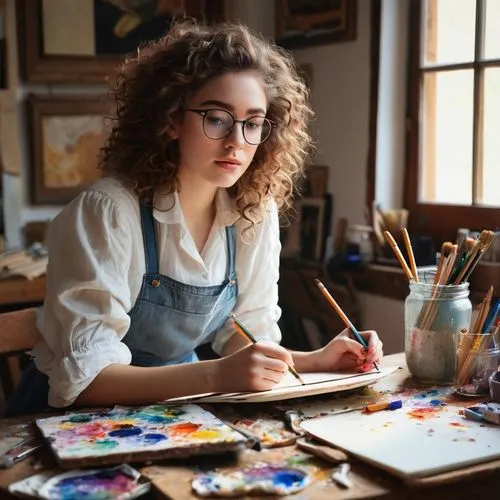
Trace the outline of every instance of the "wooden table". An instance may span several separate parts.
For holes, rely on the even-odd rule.
[[[158,463],[144,466],[136,465],[152,482],[153,487],[149,495],[142,498],[161,499],[190,499],[198,498],[191,491],[191,480],[199,468],[224,468],[265,462],[275,464],[284,464],[303,463],[307,460],[307,466],[312,468],[313,483],[300,493],[290,498],[319,500],[340,499],[378,499],[415,500],[425,498],[425,500],[445,500],[491,498],[497,498],[500,491],[500,460],[493,461],[409,482],[405,482],[372,466],[350,458],[352,467],[351,478],[354,487],[346,490],[340,488],[331,481],[332,466],[321,460],[308,457],[294,445],[260,451],[246,450],[236,457],[203,457],[186,461]],[[7,493],[6,488],[13,482],[43,470],[55,467],[55,461],[47,450],[41,450],[40,454],[9,469],[0,471],[0,499],[14,498]],[[389,384],[399,388],[414,386],[404,365],[404,356],[401,353],[385,357],[382,365],[402,367],[388,377],[375,384],[371,389],[383,391]],[[331,408],[344,408],[345,399],[326,396],[320,396],[322,403],[331,402]],[[30,416],[18,419],[5,419],[0,422],[0,431],[11,425],[30,420]],[[224,414],[225,408],[221,405],[216,413]]]
[[[46,275],[30,280],[20,277],[16,277],[0,279],[0,307],[28,304],[42,303],[45,297],[46,283]]]

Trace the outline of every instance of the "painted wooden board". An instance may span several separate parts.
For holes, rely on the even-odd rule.
[[[168,400],[169,402],[178,401],[192,401],[208,403],[255,403],[279,401],[296,398],[343,391],[372,384],[395,371],[397,367],[380,368],[380,372],[373,371],[368,373],[310,373],[300,374],[306,384],[302,385],[291,375],[287,375],[282,382],[272,389],[266,391],[219,394],[208,394]]]
[[[355,411],[307,420],[300,425],[306,432],[317,438],[405,479],[425,477],[498,458],[500,458],[500,427],[465,419],[461,414],[464,405],[454,401],[449,388],[441,388],[413,394],[403,399],[403,409],[370,413]]]
[[[109,411],[70,414],[36,420],[36,424],[44,437],[49,443],[61,467],[66,468],[83,466],[117,464],[167,458],[186,458],[194,455],[219,453],[243,448],[247,438],[223,422],[211,413],[195,405],[173,405],[160,404],[140,407],[116,407]]]

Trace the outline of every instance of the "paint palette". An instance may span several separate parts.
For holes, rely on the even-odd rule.
[[[119,407],[103,412],[77,413],[35,420],[36,424],[44,437],[49,443],[61,467],[66,468],[81,466],[113,464],[170,458],[184,458],[200,454],[211,454],[237,450],[243,448],[246,443],[246,438],[209,412],[196,405],[186,405],[180,406],[160,404],[140,407]]]
[[[51,471],[35,475],[9,485],[9,492],[18,496],[50,500],[50,499],[69,500],[81,499],[90,500],[131,500],[139,497],[150,490],[150,482],[136,470],[125,464],[117,467],[94,470],[76,470],[62,474]]]
[[[206,497],[211,496],[232,497],[250,494],[281,495],[289,495],[299,492],[309,484],[309,477],[303,470],[293,468],[265,465],[240,469],[202,474],[194,478],[192,485],[193,489],[199,496]]]

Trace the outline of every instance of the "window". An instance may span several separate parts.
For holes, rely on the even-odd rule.
[[[408,111],[408,168],[405,187],[406,203],[410,211],[412,230],[432,235],[439,241],[453,240],[459,227],[496,229],[500,226],[500,29],[500,0],[412,0],[410,12],[410,68]]]

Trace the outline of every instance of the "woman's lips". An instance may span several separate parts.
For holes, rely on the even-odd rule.
[[[215,162],[218,166],[226,170],[234,171],[235,170],[239,167],[240,167],[241,163],[229,160],[219,160]]]

